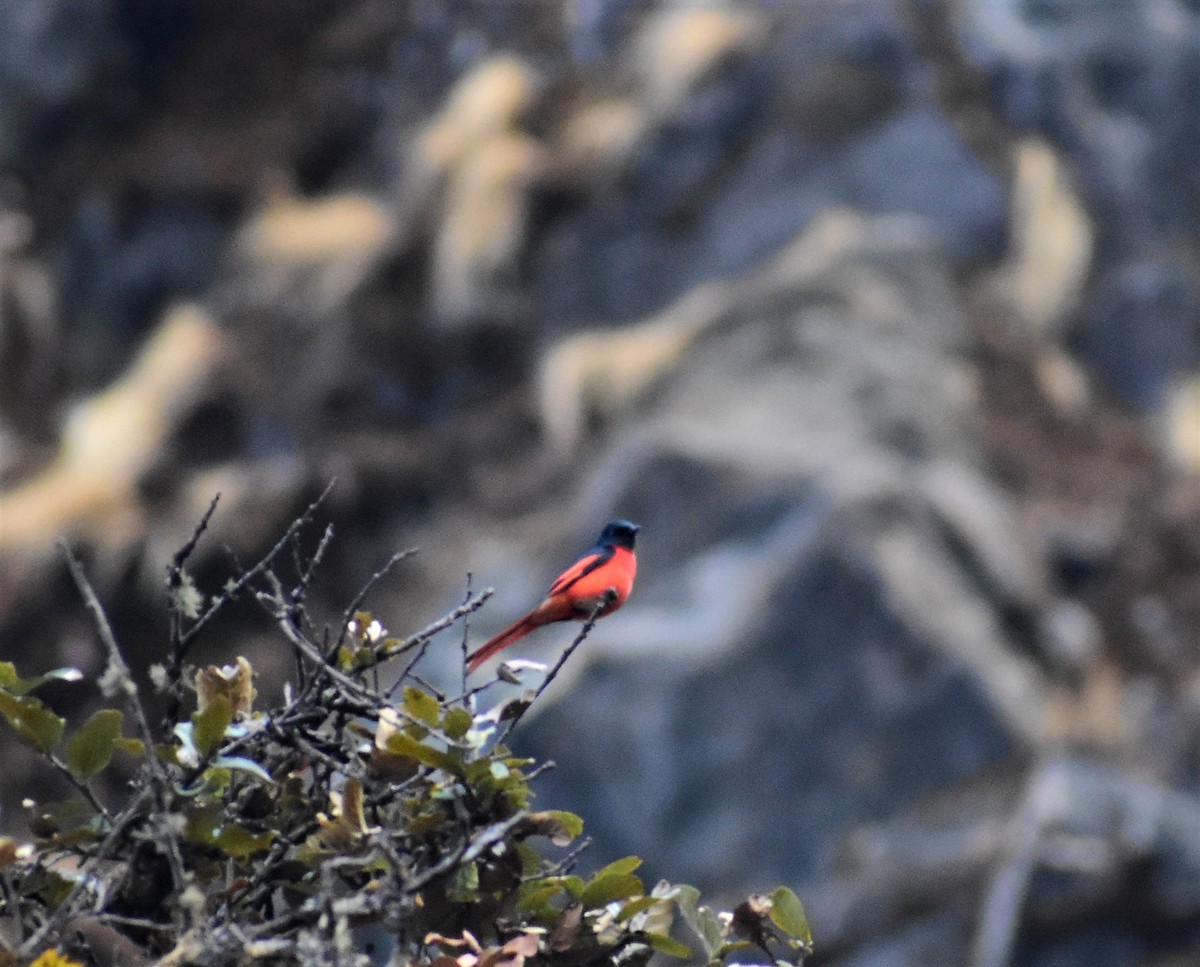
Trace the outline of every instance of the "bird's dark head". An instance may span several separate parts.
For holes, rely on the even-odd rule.
[[[602,531],[598,540],[598,546],[607,546],[622,547],[630,550],[634,549],[636,535],[641,530],[640,526],[624,519],[618,519],[608,523]]]

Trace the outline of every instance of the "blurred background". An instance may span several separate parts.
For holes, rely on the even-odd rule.
[[[366,605],[395,633],[417,630],[485,585],[497,595],[471,622],[475,645],[525,611],[613,515],[641,522],[639,585],[626,609],[599,625],[515,745],[558,766],[539,782],[540,804],[582,812],[595,842],[584,867],[636,851],[650,876],[692,882],[720,900],[787,882],[808,904],[820,965],[1184,965],[1200,961],[1200,9],[1190,0],[783,0],[753,4],[607,0],[0,0],[0,656],[28,674],[74,664],[94,682],[102,656],[54,543],[65,535],[82,554],[129,657],[143,670],[165,646],[165,568],[218,491],[222,501],[191,570],[206,595],[263,553],[334,477],[310,541],[331,521],[337,533],[313,592],[313,610],[332,621],[393,550],[420,548],[374,590]],[[246,604],[214,623],[194,659],[254,662],[262,703],[277,701],[292,658],[261,612]],[[44,773],[4,730],[0,823],[23,836],[22,795],[54,796]],[[89,684],[47,686],[48,703],[81,717],[99,697]],[[426,662],[431,679],[454,681],[461,632],[447,632]],[[573,634],[561,626],[526,639],[514,653],[551,661]]]

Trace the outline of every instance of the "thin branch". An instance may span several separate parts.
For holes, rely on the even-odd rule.
[[[222,495],[218,491],[212,499],[209,506],[194,529],[190,538],[173,557],[168,576],[168,587],[178,586],[179,578],[185,564],[194,552],[201,538],[209,526]]]
[[[431,881],[475,860],[494,844],[503,840],[516,828],[528,820],[528,812],[523,810],[505,820],[487,827],[473,838],[463,843],[458,849],[444,857],[441,861],[426,869],[419,875],[405,882],[404,889],[407,894],[414,894]]]
[[[316,646],[307,639],[288,614],[285,603],[261,591],[257,596],[259,601],[276,619],[282,631],[295,648],[316,665],[320,672],[342,689],[347,698],[356,699],[364,705],[363,714],[375,713],[381,700],[378,693],[358,682],[327,661]],[[431,734],[450,745],[461,744],[437,729],[411,715],[402,707],[397,707],[393,710],[403,719],[424,728]]]
[[[255,596],[268,612],[273,615],[287,638],[298,652],[315,664],[320,672],[342,688],[347,694],[373,705],[377,699],[371,690],[353,679],[329,662],[316,646],[305,637],[302,630],[297,627],[288,611],[286,603],[277,597],[265,592],[260,592]]]
[[[585,837],[561,860],[538,875],[540,877],[549,877],[569,874],[577,863],[581,855],[593,845],[592,837]]]
[[[424,656],[424,646],[438,633],[451,626],[457,621],[479,609],[494,593],[494,589],[487,588],[472,598],[470,596],[462,605],[404,641],[399,646],[388,653],[389,658],[403,654],[415,648],[419,648],[418,652],[410,661],[391,688],[385,694],[388,698],[405,680]]]
[[[221,497],[219,491],[213,498],[208,508],[194,529],[190,538],[174,556],[168,569],[167,586],[169,593],[177,590],[183,584],[183,567],[194,552],[202,536],[206,532]],[[172,606],[170,610],[171,634],[169,661],[168,668],[181,664],[184,656],[181,635],[181,614],[177,607]]]
[[[298,635],[304,637],[299,618],[301,613],[290,594],[284,591],[282,583],[273,570],[266,570],[264,578],[271,585],[272,594],[266,597],[273,603],[273,612],[279,621],[286,621],[289,626],[296,629]],[[306,672],[302,652],[294,645],[293,649],[298,683],[302,689],[305,685]],[[257,596],[260,598],[264,596],[261,591]]]
[[[144,918],[124,916],[118,914],[105,912],[94,915],[94,919],[107,923],[122,926],[133,927],[140,930],[153,931],[169,931],[174,929],[172,925],[162,923]]]
[[[545,773],[556,769],[556,762],[553,760],[546,760],[537,765],[525,775],[526,780],[529,784]]]
[[[555,679],[566,662],[588,636],[604,609],[613,603],[617,595],[610,588],[592,610],[579,633],[563,653],[534,693],[533,698],[519,709],[509,722],[506,730],[498,741],[502,742],[506,740],[529,709],[544,693]]]
[[[53,753],[49,752],[46,757],[50,763],[78,792],[85,797],[94,810],[106,820],[111,820],[110,813],[97,797],[88,784],[77,778],[67,765]]]
[[[316,511],[331,491],[335,483],[332,479],[323,492],[292,522],[279,540],[258,562],[215,596],[207,609],[185,633],[177,627],[178,612],[172,608],[171,646],[166,668],[167,672],[166,684],[167,704],[164,717],[164,727],[169,729],[178,718],[182,702],[180,683],[183,662],[191,645],[202,630],[259,574],[266,570],[297,532],[311,520]],[[181,563],[188,555],[177,555],[175,559]],[[202,527],[193,534],[193,540],[198,540]],[[173,571],[172,577],[179,578]]]
[[[59,546],[63,553],[70,572],[88,609],[92,614],[100,638],[108,654],[108,666],[113,672],[127,708],[133,716],[145,748],[144,767],[152,778],[151,786],[156,802],[163,843],[176,888],[180,889],[188,882],[176,835],[165,827],[170,813],[168,799],[170,780],[165,767],[155,752],[157,744],[149,723],[137,686],[125,661],[104,609],[81,564],[65,541],[60,541]]]
[[[494,588],[486,588],[473,598],[469,599],[457,608],[407,639],[399,646],[390,652],[388,657],[392,657],[402,654],[427,641],[443,630],[449,627],[461,618],[472,613],[477,610],[494,595]]]
[[[317,547],[306,564],[301,560],[299,535],[292,543],[294,569],[299,576],[298,582],[286,595],[289,605],[289,609],[297,626],[314,630],[305,605],[310,584],[332,541],[334,530],[333,524],[327,524]],[[298,685],[303,688],[305,681],[303,664],[298,661]],[[274,582],[279,585],[273,572],[267,572]]]
[[[108,655],[108,666],[114,671],[126,705],[133,715],[146,748],[148,761],[154,763],[159,762],[152,752],[155,747],[155,737],[151,729],[129,668],[124,658],[102,605],[81,564],[65,540],[58,543],[65,558],[67,565],[87,608],[91,612],[100,638]]]
[[[301,578],[299,586],[302,598],[305,594],[315,574],[316,569],[322,561],[332,541],[334,534],[334,528],[332,524],[328,524],[316,549],[309,561],[307,566],[301,570]]]
[[[393,553],[386,563],[369,578],[351,601],[343,614],[338,638],[335,643],[328,651],[327,660],[332,660],[344,643],[349,623],[375,585],[393,569],[400,562],[418,553],[418,548],[411,548]]]
[[[465,695],[467,691],[469,646],[470,619],[468,614],[463,620],[463,632],[460,645],[461,653],[461,693]],[[469,570],[466,575],[466,586],[464,604],[470,601],[471,593],[472,574]]]
[[[253,566],[245,572],[216,598],[212,604],[182,636],[181,644],[185,647],[191,643],[199,633],[218,612],[234,598],[256,577],[265,571],[298,531],[311,520],[316,511],[325,500],[333,488],[335,481],[331,481],[322,492],[306,509],[300,516],[293,520],[283,535],[269,551]]]

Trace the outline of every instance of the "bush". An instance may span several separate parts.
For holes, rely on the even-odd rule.
[[[537,690],[479,713],[480,686],[450,697],[436,693],[416,671],[432,639],[482,605],[490,592],[470,595],[461,607],[412,636],[392,636],[371,614],[358,610],[369,589],[402,555],[397,555],[359,593],[336,630],[318,632],[305,609],[305,595],[332,533],[329,528],[307,559],[298,551],[317,504],[296,521],[268,554],[208,600],[184,570],[215,508],[217,501],[173,561],[167,581],[172,630],[164,664],[150,668],[154,702],[137,686],[83,567],[66,548],[67,563],[93,616],[108,659],[100,690],[120,707],[100,709],[67,736],[66,721],[32,694],[47,681],[82,677],[71,668],[23,679],[11,663],[0,663],[0,716],[77,790],[72,800],[31,804],[33,844],[0,838],[0,966],[34,961],[41,967],[90,961],[100,965],[169,964],[409,964],[433,967],[521,967],[527,959],[550,965],[644,963],[655,952],[717,965],[737,958],[799,965],[811,946],[801,902],[786,888],[749,898],[730,913],[713,914],[692,887],[661,882],[648,889],[638,876],[639,858],[621,858],[586,878],[574,873],[585,845],[582,819],[568,812],[534,809],[531,782],[549,766],[513,756],[506,738],[590,628],[591,620]],[[296,675],[280,708],[255,709],[254,668],[240,656],[225,667],[191,668],[186,659],[197,637],[222,607],[250,595],[267,609],[295,655]],[[137,774],[120,806],[105,805],[95,783],[117,757],[136,757]],[[294,552],[297,572],[286,584],[277,571],[285,551]],[[552,861],[535,843],[575,848]],[[677,920],[691,928],[687,945],[675,936]],[[500,675],[515,683],[523,672],[501,667]],[[148,710],[155,703],[166,712],[156,725]]]

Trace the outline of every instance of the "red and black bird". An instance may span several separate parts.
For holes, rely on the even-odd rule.
[[[602,531],[595,546],[557,578],[550,587],[545,599],[533,610],[471,654],[467,661],[467,671],[473,671],[488,659],[542,625],[568,620],[587,620],[594,610],[603,603],[597,616],[604,616],[619,609],[631,592],[636,572],[635,538],[641,526],[619,518],[607,524]]]

